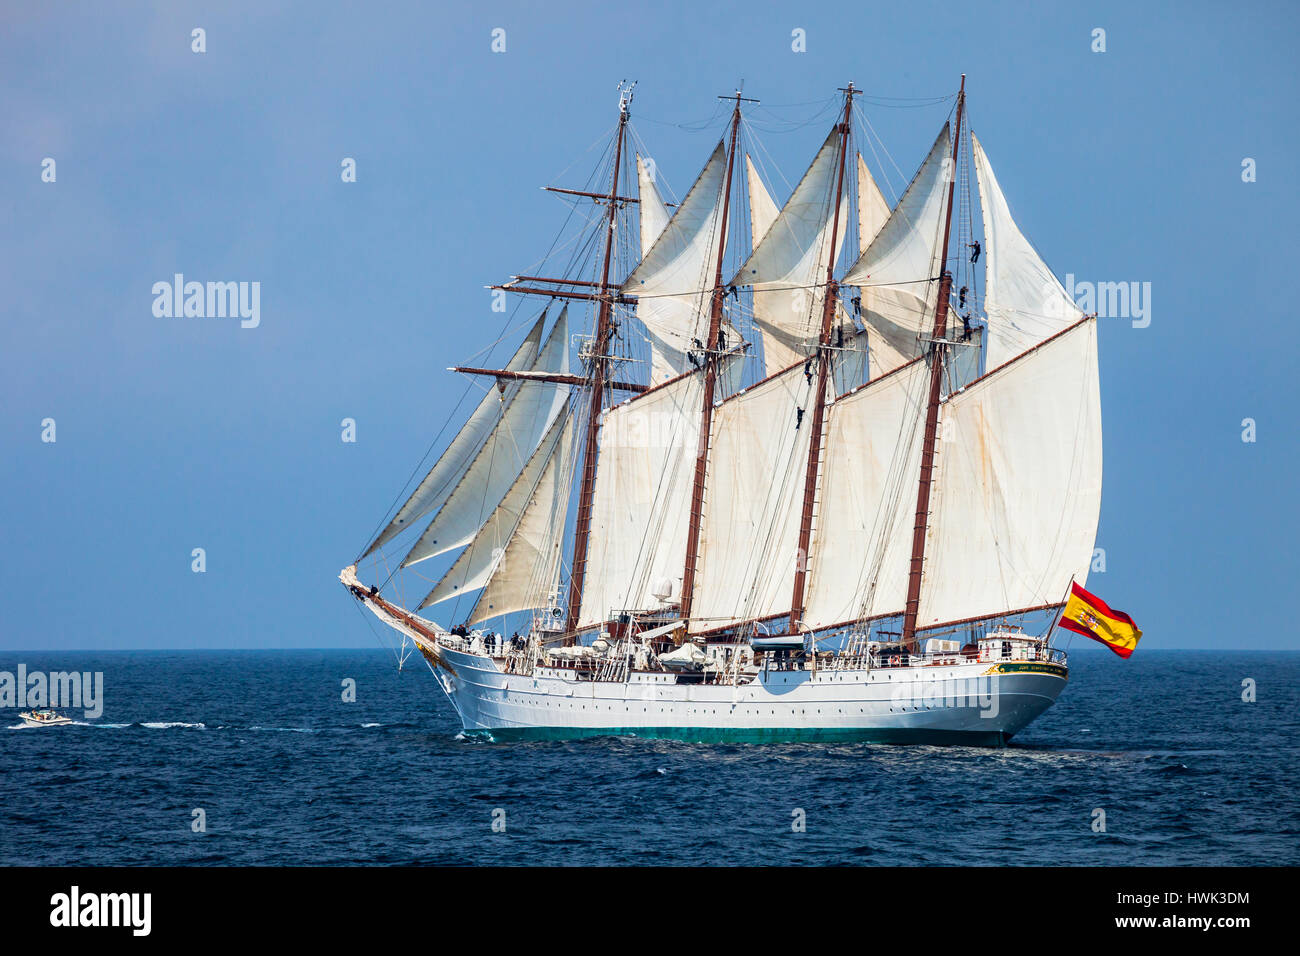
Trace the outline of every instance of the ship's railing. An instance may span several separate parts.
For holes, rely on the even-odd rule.
[[[466,639],[450,634],[439,634],[437,640],[438,644],[453,650],[467,652],[469,647],[469,643]]]
[[[965,663],[985,662],[990,663],[1017,661],[1051,662],[1064,665],[1068,658],[1061,649],[1046,647],[1040,643],[1028,644],[1018,643],[1004,654],[999,646],[988,652],[972,647],[960,651],[920,652],[907,653],[897,648],[883,650],[873,649],[863,653],[819,655],[816,665],[817,670],[835,671],[901,667],[952,666]],[[768,670],[800,671],[813,669],[811,660],[803,654],[782,659],[772,657],[763,666]]]
[[[816,670],[839,671],[902,667],[948,666],[974,662],[995,663],[1021,661],[1066,664],[1067,653],[1039,642],[1014,641],[1008,649],[995,640],[979,648],[968,646],[960,651],[916,652],[907,654],[898,648],[881,649],[872,648],[864,652],[845,654],[820,652],[816,664]],[[466,637],[445,633],[439,635],[438,643],[451,649],[497,659],[504,673],[528,675],[539,665],[571,671],[573,680],[618,682],[628,680],[631,663],[625,653],[571,660],[548,661],[529,645],[517,643],[501,635],[477,635]],[[813,669],[813,664],[806,654],[778,657],[775,652],[767,652],[771,656],[759,667],[771,671],[804,671]],[[751,674],[729,667],[693,673],[707,683],[747,683]]]
[[[960,651],[949,651],[929,653],[905,653],[899,650],[873,651],[866,656],[869,667],[935,666],[977,662],[995,663],[1016,661],[1066,663],[1067,655],[1060,649],[1047,647],[1040,643],[1018,643],[1005,651],[998,647],[982,649],[971,648]]]
[[[496,660],[502,671],[509,674],[524,675],[532,673],[536,658],[535,649],[527,643],[515,641],[502,635],[476,635],[468,637],[444,632],[438,635],[437,642],[440,646],[459,652]]]

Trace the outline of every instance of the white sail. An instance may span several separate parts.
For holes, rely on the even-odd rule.
[[[389,524],[366,551],[368,555],[424,516],[441,507],[491,433],[502,412],[513,400],[519,389],[518,383],[507,381],[505,391],[491,390],[483,397],[469,419]],[[506,366],[507,370],[518,372],[531,368],[537,357],[546,318],[544,311]]]
[[[869,378],[876,379],[914,359],[920,353],[917,329],[905,329],[884,318],[885,311],[891,307],[897,310],[923,306],[908,293],[890,289],[878,289],[871,293],[876,305],[876,310],[864,310],[868,344]],[[882,299],[890,300],[886,304]]]
[[[668,208],[663,201],[649,167],[638,153],[636,157],[639,192],[639,216],[641,256],[644,258],[667,226],[670,216]]]
[[[858,254],[862,255],[888,219],[890,214],[889,206],[868,168],[860,152],[857,156],[858,223]]]
[[[716,269],[727,158],[721,141],[664,230],[622,287],[623,293],[637,296],[637,316],[649,334],[651,355],[651,383],[657,385],[690,369],[687,353],[708,337],[709,309]]]
[[[889,315],[897,315],[900,309],[913,305],[908,299],[899,299],[900,290],[867,286],[860,289],[860,307],[864,322],[871,330],[873,322],[880,326],[865,337],[864,343],[868,348],[868,378],[875,379],[911,360],[916,354],[915,332],[907,331],[901,339],[893,322],[884,318]],[[859,256],[865,253],[871,242],[889,220],[890,208],[862,156],[857,154],[858,180]],[[915,297],[911,291],[902,290],[901,295]],[[837,387],[837,392],[842,395],[844,390]]]
[[[790,610],[797,551],[817,376],[815,368],[794,367],[733,397],[716,408],[706,484],[695,592],[693,597],[691,631],[698,631]]]
[[[948,187],[951,176],[952,147],[949,138],[949,127],[945,125],[913,180],[864,253],[842,281],[861,288],[865,323],[872,333],[871,343],[883,340],[874,364],[881,374],[919,355],[921,337],[930,335],[938,284],[945,254],[942,245]]]
[[[423,609],[485,586],[509,563],[515,586],[508,598],[523,599],[533,565],[524,566],[523,558],[537,558],[536,528],[531,528],[533,536],[526,534],[516,543],[522,520],[539,497],[553,507],[555,497],[558,453],[571,431],[569,415],[557,418],[503,498],[450,568],[425,597],[419,608]],[[487,616],[507,612],[492,610]]]
[[[948,186],[951,175],[951,147],[949,127],[945,124],[928,155],[897,205],[863,254],[842,280],[845,284],[875,287],[885,286],[924,287],[929,280],[937,278],[940,271],[941,243]]]
[[[1081,319],[1083,314],[1051,271],[1017,227],[982,146],[972,133],[972,142],[984,221],[986,276],[985,312],[988,318],[987,367],[991,370]]]
[[[754,320],[762,336],[766,376],[803,359],[816,347],[821,333],[825,283],[832,244],[831,233],[836,218],[834,197],[839,170],[841,133],[837,129],[830,133],[785,206],[731,282],[752,287]],[[847,194],[841,198],[834,248],[840,250],[849,221]]]
[[[438,513],[403,561],[401,566],[406,567],[468,543],[502,499],[567,401],[571,386],[540,383],[524,383],[515,398],[502,412],[490,436],[485,441]],[[532,370],[566,374],[569,368],[567,308],[561,312],[536,361]]]
[[[573,461],[573,419],[566,424],[560,441],[490,579],[481,594],[468,623],[473,624],[494,616],[543,607],[558,590]]]
[[[810,551],[805,623],[814,628],[904,610],[915,513],[917,484],[930,376],[925,361],[916,361],[836,402],[829,409],[820,492]]]
[[[657,609],[663,604],[656,595],[679,591],[684,565],[694,470],[699,440],[704,376],[691,373],[614,407],[606,412],[601,428],[599,454],[579,627],[608,620],[611,613],[627,609]]]
[[[763,182],[748,154],[746,154],[747,192],[749,199],[751,237],[751,248],[757,247],[779,215],[779,209]]]
[[[420,604],[421,609],[484,588],[467,623],[547,604],[552,586],[551,575],[559,561],[560,538],[564,528],[564,510],[569,498],[559,481],[572,444],[572,417],[565,415],[557,419],[506,494],[473,539]]]
[[[983,327],[972,327],[970,341],[966,342],[959,335],[955,344],[949,348],[943,385],[945,389],[953,391],[966,387],[980,376],[981,350],[984,332]],[[951,311],[949,316],[955,319],[953,323],[954,332],[962,328],[960,316]]]
[[[1088,319],[950,397],[944,404],[920,606],[918,627],[1049,604],[1062,600],[1071,578],[1085,584],[1098,524],[1102,474],[1101,420],[1095,319]]]
[[[831,342],[833,353],[832,375],[835,395],[841,396],[867,381],[869,361],[868,336],[866,332],[855,329],[841,307],[837,306],[840,316],[840,323],[833,333]]]

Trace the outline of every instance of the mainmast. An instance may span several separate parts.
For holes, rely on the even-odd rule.
[[[612,331],[612,313],[614,296],[609,283],[609,275],[613,245],[620,169],[626,125],[629,117],[630,91],[623,91],[620,98],[620,112],[610,192],[606,198],[608,204],[604,255],[600,281],[593,294],[600,303],[595,333],[591,345],[591,361],[589,409],[584,450],[584,466],[576,519],[574,553],[569,595],[568,624],[571,632],[579,619],[587,558],[596,467],[597,440],[610,358],[607,351]]]
[[[952,275],[947,266],[947,260],[964,104],[964,73],[957,101],[955,130],[943,240],[941,245],[943,267],[937,301],[934,326],[929,352],[931,381],[921,456],[921,462],[910,569],[902,638],[904,646],[910,650],[914,646],[919,605],[929,511],[929,506],[943,371],[949,295],[951,291]]]
[[[789,623],[790,633],[797,633],[803,616],[808,557],[825,411],[825,392],[832,355],[830,347],[833,320],[838,298],[838,283],[834,276],[841,201],[851,122],[852,98],[857,92],[851,83],[840,91],[845,94],[844,114],[840,129],[840,152],[834,202],[834,215],[829,241],[830,245],[823,305],[822,325],[817,354],[818,373],[811,429],[797,556],[797,562]]]
[[[705,353],[704,385],[701,410],[701,427],[693,483],[686,552],[681,594],[680,617],[685,620],[690,616],[698,557],[698,549],[708,456],[709,442],[718,368],[722,356],[719,348],[721,324],[726,291],[723,282],[723,266],[726,244],[732,179],[740,117],[740,102],[759,102],[743,97],[738,90],[734,95],[735,102],[732,117],[727,169],[723,189],[723,207],[720,225],[714,287],[712,291],[710,321]]]

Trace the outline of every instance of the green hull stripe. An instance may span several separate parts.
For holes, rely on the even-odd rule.
[[[985,672],[986,675],[996,674],[1033,673],[1046,674],[1068,679],[1068,669],[1058,664],[1048,663],[1020,662],[1010,662],[994,665]]]
[[[899,728],[718,728],[694,727],[606,728],[560,727],[530,727],[463,731],[467,737],[485,738],[496,742],[568,740],[599,737],[634,737],[704,743],[866,742],[892,744],[997,747],[1005,746],[1010,737],[1001,731],[951,731]]]

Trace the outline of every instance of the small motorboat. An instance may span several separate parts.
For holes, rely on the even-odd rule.
[[[48,709],[38,710],[34,709],[27,712],[22,712],[18,715],[24,720],[24,726],[50,726],[68,724],[73,722],[71,718],[64,716],[53,710]]]

